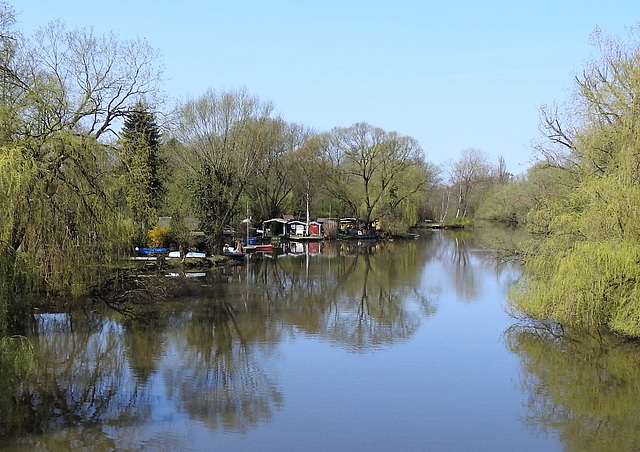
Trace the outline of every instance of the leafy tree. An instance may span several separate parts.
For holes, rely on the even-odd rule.
[[[12,57],[1,65],[0,90],[3,94],[3,116],[8,122],[3,125],[0,152],[0,185],[5,195],[0,201],[0,238],[15,252],[23,252],[37,264],[49,286],[77,293],[84,292],[87,283],[96,283],[100,272],[94,264],[102,258],[108,258],[123,249],[130,234],[127,223],[115,217],[106,178],[110,171],[110,152],[106,142],[118,119],[124,117],[138,96],[147,95],[153,98],[159,78],[156,62],[157,55],[144,41],[120,42],[113,35],[97,36],[90,30],[80,29],[68,31],[61,22],[54,22],[37,32],[32,40],[15,40],[16,47],[11,49]],[[96,251],[91,255],[82,250],[88,245]]]
[[[487,184],[491,170],[486,154],[480,150],[474,148],[470,148],[462,151],[460,160],[454,163],[450,170],[450,179],[457,192],[457,204],[455,218],[466,217],[469,213],[470,198],[474,191],[480,186]]]
[[[257,208],[257,214],[264,219],[277,217],[295,208],[292,199],[292,195],[302,176],[304,167],[297,165],[295,156],[298,151],[305,143],[311,133],[299,125],[287,123],[279,118],[264,122],[265,133],[264,154],[262,159],[257,165],[255,178],[250,179],[248,190],[253,194],[252,199]]]
[[[406,170],[401,181],[395,181],[391,184],[384,198],[385,202],[381,205],[379,217],[381,222],[381,226],[384,230],[393,234],[401,234],[417,224],[422,209],[429,194],[433,194],[435,188],[433,181],[437,180],[437,168],[425,162],[415,162],[417,163]],[[426,179],[427,183],[422,183]]]
[[[177,157],[181,164],[181,170],[187,173],[191,183],[187,187],[193,210],[200,220],[208,239],[210,249],[221,251],[223,243],[223,232],[235,214],[240,212],[240,198],[252,177],[253,179],[271,141],[273,120],[271,116],[272,106],[248,94],[245,90],[224,92],[209,90],[198,99],[188,101],[179,107],[176,126],[173,131],[174,137],[184,145],[184,153]]]
[[[15,28],[16,20],[16,13],[12,6],[1,0],[0,5],[0,143],[5,144],[11,141],[20,121],[17,113],[23,100],[26,87],[19,74],[20,64],[16,57],[17,52],[23,44],[23,38]]]
[[[503,184],[494,185],[487,190],[475,214],[475,218],[499,222],[515,226],[527,224],[529,212],[537,205],[546,199],[558,194],[564,189],[571,186],[571,177],[567,172],[556,167],[547,161],[541,161],[528,170],[526,175],[521,176]]]
[[[552,197],[542,199],[530,215],[533,230],[542,237],[527,259],[525,270],[527,277],[512,294],[513,308],[541,318],[552,318],[564,324],[589,328],[609,328],[630,336],[640,336],[640,274],[637,263],[640,259],[640,237],[637,232],[640,221],[640,108],[640,29],[630,29],[631,43],[625,44],[616,39],[604,37],[597,29],[593,38],[602,56],[587,67],[576,81],[576,111],[570,115],[579,121],[574,125],[565,128],[560,117],[550,117],[547,110],[543,114],[543,122],[551,142],[565,149],[561,154],[553,145],[546,153],[552,162],[566,170],[574,186],[571,190],[564,189]]]
[[[361,218],[366,222],[370,221],[374,212],[380,205],[385,196],[389,194],[389,190],[402,185],[410,192],[418,191],[427,185],[430,179],[425,175],[413,181],[404,180],[404,176],[414,167],[422,165],[422,150],[414,139],[373,127],[365,123],[358,123],[348,128],[335,128],[331,133],[325,156],[330,167],[328,184],[328,188],[334,196],[351,206],[353,214]]]
[[[171,217],[169,228],[168,242],[178,247],[182,256],[196,246],[196,240],[193,234],[192,227],[196,223],[187,221],[194,216],[191,199],[192,195],[188,188],[192,182],[192,172],[184,171],[182,157],[187,152],[184,145],[174,138],[162,142],[162,154],[166,157],[167,165],[166,170],[171,176],[166,179],[165,185],[166,189],[165,204],[163,212]]]
[[[296,138],[296,147],[287,154],[286,163],[291,168],[293,185],[292,192],[297,203],[293,205],[293,210],[306,219],[307,212],[311,215],[318,216],[322,209],[322,199],[321,195],[327,179],[326,174],[326,166],[322,158],[322,140],[318,135],[297,125],[293,125],[293,131]]]

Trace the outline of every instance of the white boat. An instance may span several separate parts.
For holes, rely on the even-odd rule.
[[[185,256],[186,258],[203,259],[206,257],[206,253],[200,252],[188,251]],[[178,251],[170,251],[168,255],[169,258],[180,258],[180,252]]]

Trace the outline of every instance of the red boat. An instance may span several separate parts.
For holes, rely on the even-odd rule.
[[[255,247],[255,251],[260,252],[272,252],[273,250],[273,245],[271,244],[256,244]]]

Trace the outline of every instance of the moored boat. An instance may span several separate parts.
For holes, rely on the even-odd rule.
[[[230,252],[223,252],[222,255],[223,256],[230,259],[239,260],[244,260],[245,256],[245,253],[241,252],[234,251]]]
[[[135,250],[137,254],[142,255],[150,255],[163,254],[167,252],[167,248],[154,248],[140,247],[136,247]]]
[[[185,258],[202,259],[206,258],[206,253],[200,252],[190,251],[185,254]],[[172,251],[168,253],[168,257],[171,258],[180,258],[180,252],[178,251]]]

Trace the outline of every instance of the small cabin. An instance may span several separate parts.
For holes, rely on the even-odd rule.
[[[355,218],[343,218],[339,220],[340,230],[340,231],[344,231],[354,229],[356,229],[357,225],[357,222]]]
[[[263,235],[265,237],[273,237],[282,236],[287,233],[287,225],[288,221],[282,218],[276,218],[272,219],[263,221],[262,225]]]
[[[301,221],[295,220],[287,222],[287,231],[290,236],[302,236],[306,235],[307,224]]]
[[[318,222],[314,221],[309,223],[308,228],[308,235],[311,236],[321,236],[321,224]]]

